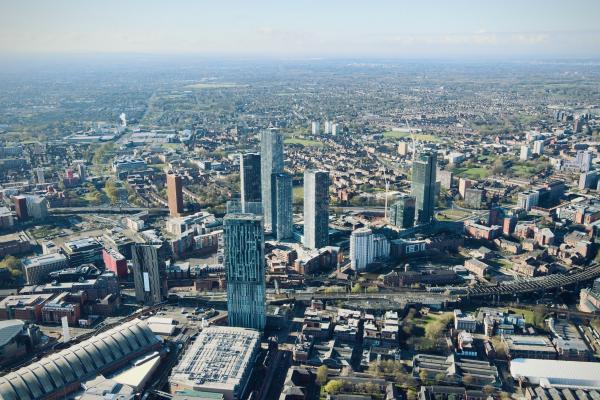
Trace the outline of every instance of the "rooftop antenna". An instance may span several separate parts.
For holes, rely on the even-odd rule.
[[[384,174],[385,188],[384,212],[384,220],[389,223],[388,216],[388,199],[389,185],[389,181],[388,179],[385,165],[383,166],[384,170],[383,169]]]

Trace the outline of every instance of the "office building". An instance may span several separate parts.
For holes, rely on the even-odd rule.
[[[65,255],[58,253],[52,253],[26,259],[22,260],[23,271],[28,285],[39,284],[47,280],[48,276],[51,272],[60,270],[68,266],[67,258]]]
[[[41,196],[31,195],[33,196],[26,196],[26,200],[27,212],[28,216],[34,220],[42,220],[46,218],[48,214],[48,202],[45,197]]]
[[[311,130],[313,135],[319,135],[320,133],[320,125],[318,121],[313,121],[311,125]]]
[[[416,201],[415,196],[403,195],[391,206],[390,213],[390,224],[403,229],[409,228],[414,225],[416,209]]]
[[[337,123],[333,123],[331,126],[331,134],[335,136],[336,135],[337,135],[339,129],[339,125]]]
[[[408,146],[408,142],[406,142],[402,141],[404,142],[399,142],[397,149],[399,155],[402,156],[406,156],[409,152]]]
[[[378,234],[374,234],[371,229],[365,228],[360,228],[353,231],[350,237],[350,256],[351,266],[355,271],[362,272],[366,271],[368,265],[374,262],[375,260],[389,257],[390,251],[390,243],[385,236]]]
[[[115,249],[104,249],[102,255],[103,253],[103,259],[106,269],[113,272],[120,278],[126,277],[128,273],[127,266],[127,261],[123,255]]]
[[[8,207],[4,206],[0,206],[0,229],[5,229],[10,228],[14,226],[14,220],[12,212]]]
[[[263,330],[266,323],[264,237],[262,220],[260,216],[248,214],[227,214],[224,219],[224,262],[227,280],[227,301],[229,326],[235,326]]]
[[[284,164],[284,160],[283,145],[284,139],[280,132],[274,129],[266,130],[261,133],[261,196],[263,205],[264,227],[267,231],[273,230],[272,223],[273,204],[272,193],[272,175],[283,172]]]
[[[304,174],[304,246],[310,249],[318,249],[329,245],[329,214],[328,210],[329,200],[329,175],[326,171],[306,170]]]
[[[24,220],[28,218],[27,201],[27,200],[26,196],[18,195],[20,196],[15,196],[12,198],[15,205],[15,211],[16,215],[19,220]]]
[[[484,201],[484,191],[480,189],[474,188],[466,189],[465,194],[464,203],[466,207],[473,209],[481,209]]]
[[[453,184],[453,174],[451,171],[445,170],[438,170],[437,172],[437,176],[440,183],[441,188],[444,189],[448,189],[452,188]]]
[[[521,161],[527,161],[530,157],[531,159],[531,149],[526,145],[522,145],[520,149],[520,153],[519,158]]]
[[[240,174],[241,196],[241,200],[242,212],[247,213],[246,206],[249,203],[256,203],[261,201],[261,157],[259,153],[248,153],[240,155]]]
[[[271,176],[272,181],[271,185],[272,189],[272,231],[277,240],[282,240],[292,238],[293,212],[293,207],[292,202],[293,198],[292,187],[292,179],[290,175],[286,173],[278,173]]]
[[[80,182],[84,182],[87,178],[86,168],[85,164],[83,160],[80,160],[77,164],[78,175],[79,175]]]
[[[542,155],[544,151],[544,141],[542,140],[537,140],[533,142],[533,154],[540,155]]]
[[[245,398],[253,367],[260,350],[260,334],[256,330],[234,327],[211,326],[202,330],[181,360],[174,368],[169,379],[171,391],[174,395],[194,391],[208,394],[220,394],[224,400],[236,400]],[[201,398],[211,399],[219,397],[208,396]]]
[[[430,151],[419,154],[414,161],[412,169],[412,194],[416,199],[416,219],[418,224],[425,224],[431,222],[434,215],[435,205],[436,168],[437,155],[434,151]]]
[[[593,157],[592,153],[586,150],[586,151],[579,150],[576,154],[575,161],[576,166],[580,169],[578,170],[582,172],[587,172],[591,170],[592,168],[592,163]]]
[[[102,254],[103,246],[99,241],[93,238],[83,238],[70,241],[63,244],[63,249],[69,261],[69,266],[74,267],[84,264],[90,263],[91,264],[101,265],[102,259]]]
[[[178,175],[172,174],[167,174],[167,188],[168,204],[170,215],[174,217],[180,216],[183,212],[184,208],[183,197],[183,190],[182,177]]]
[[[45,172],[43,167],[39,167],[41,168],[37,168],[34,170],[36,175],[36,179],[38,184],[44,184],[45,182]]]
[[[589,188],[596,189],[598,185],[599,177],[600,176],[597,171],[593,170],[592,171],[580,173],[578,185],[578,189],[583,190]]]
[[[530,211],[534,207],[538,206],[539,196],[539,192],[535,190],[530,190],[532,191],[527,191],[519,193],[517,197],[517,206],[522,209],[526,211]]]
[[[136,300],[146,305],[152,305],[164,301],[167,297],[168,292],[167,281],[166,266],[160,250],[160,246],[147,244],[137,244],[132,247],[132,253],[133,271]]]

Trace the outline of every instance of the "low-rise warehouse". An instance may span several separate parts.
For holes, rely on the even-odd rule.
[[[117,370],[133,359],[159,349],[162,342],[151,332],[146,322],[136,319],[109,330],[38,361],[0,378],[0,400],[44,400],[64,397],[81,389],[81,383],[94,378],[99,374],[105,374]]]
[[[553,387],[558,388],[600,389],[600,363],[572,361],[529,359],[519,358],[511,361],[510,366],[511,375],[516,380],[520,380],[525,381],[532,385],[538,385],[545,388]]]

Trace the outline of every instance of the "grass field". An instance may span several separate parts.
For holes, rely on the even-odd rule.
[[[448,209],[444,210],[441,210],[436,216],[437,220],[448,221],[456,221],[466,217],[471,214],[468,213],[468,212],[456,209]]]
[[[483,179],[489,176],[491,172],[491,168],[479,167],[475,167],[471,168],[455,168],[453,173],[457,176],[472,179]]]
[[[305,139],[297,138],[286,138],[284,141],[285,144],[296,144],[301,145],[307,147],[321,147],[325,145],[321,142],[314,140]]]
[[[433,143],[443,141],[439,137],[429,134],[414,134],[415,140],[426,142],[433,142]],[[388,131],[384,133],[384,137],[397,139],[398,138],[409,138],[411,137],[410,133],[406,132],[396,131]]]

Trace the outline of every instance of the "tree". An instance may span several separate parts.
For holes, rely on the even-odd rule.
[[[503,391],[501,391],[500,394],[500,399],[503,400],[510,400],[512,398],[510,393]]]
[[[368,286],[366,290],[368,294],[369,293],[377,293],[379,291],[379,287],[377,286]]]
[[[533,319],[532,324],[541,329],[545,328],[544,323],[545,325],[545,315],[546,317],[544,306],[542,305],[536,305],[533,309]]]
[[[22,265],[20,260],[17,258],[13,256],[7,256],[1,261],[0,262],[0,269],[19,270],[21,270]]]
[[[339,380],[330,380],[324,387],[324,391],[329,394],[336,394],[340,392],[343,386],[343,382]]]
[[[428,371],[422,370],[419,373],[419,378],[421,382],[421,385],[426,385],[428,381],[429,376],[427,372]]]
[[[417,398],[417,392],[413,389],[409,389],[407,392],[407,400],[416,400]]]
[[[351,292],[355,294],[361,293],[362,289],[362,287],[360,283],[356,282],[357,283],[354,283],[352,287]]]
[[[489,385],[485,385],[482,390],[484,390],[482,391],[488,395],[488,396],[494,393],[495,392],[495,388],[493,386]]]
[[[328,374],[328,367],[324,365],[321,365],[321,366],[317,368],[316,377],[316,381],[319,385],[323,385],[327,382]]]
[[[442,373],[437,373],[435,376],[435,381],[437,384],[441,384],[441,383],[445,382],[446,378],[446,375]]]
[[[468,375],[464,376],[462,380],[463,380],[463,384],[468,387],[473,385],[475,380],[474,379],[471,375]]]

